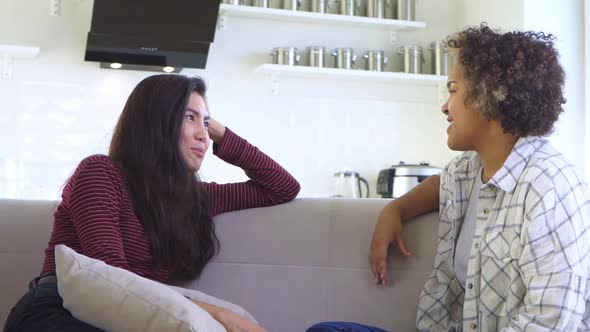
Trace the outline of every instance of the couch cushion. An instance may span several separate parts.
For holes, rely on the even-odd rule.
[[[206,267],[200,280],[183,285],[241,305],[254,315],[258,321],[270,331],[299,332],[317,322],[332,320],[351,320],[392,330],[402,331],[415,329],[416,306],[419,294],[433,266],[438,222],[438,215],[433,213],[406,223],[404,234],[412,256],[405,259],[394,249],[388,260],[392,283],[388,288],[374,285],[367,257],[373,229],[379,212],[389,201],[384,199],[353,199],[303,198],[290,203],[272,207],[239,211],[220,215],[215,218],[217,232],[222,245],[220,254]],[[39,273],[52,225],[52,213],[58,202],[0,200],[0,269],[11,272],[0,274],[1,295],[0,304],[0,324],[4,321],[9,310],[25,292],[28,281]]]
[[[223,326],[213,318],[204,310],[176,291],[163,284],[142,277],[123,269],[110,266],[99,260],[93,259],[77,253],[64,245],[55,246],[56,270],[58,281],[58,290],[64,301],[64,308],[68,309],[73,316],[105,331],[128,332],[153,332],[168,331],[191,332],[225,332]]]
[[[413,256],[406,258],[393,248],[388,261],[388,269],[392,282],[388,287],[375,286],[368,259],[371,237],[380,211],[390,201],[383,199],[299,199],[283,205],[228,213],[216,218],[218,234],[222,245],[220,255],[206,267],[200,280],[187,284],[189,288],[199,289],[216,296],[243,305],[270,331],[299,332],[319,321],[354,321],[391,330],[407,331],[415,329],[416,309],[420,292],[433,266],[438,215],[434,213],[407,222],[404,231],[406,242]]]
[[[27,291],[28,282],[40,273],[44,257],[44,251],[48,243],[53,223],[53,211],[57,205],[57,201],[39,201],[4,199],[0,199],[0,271],[9,271],[9,273],[0,273],[0,323],[0,327],[3,325],[10,310]]]

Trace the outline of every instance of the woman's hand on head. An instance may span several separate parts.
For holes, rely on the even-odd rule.
[[[211,139],[214,142],[218,144],[222,141],[225,134],[226,128],[226,127],[214,119],[210,117],[208,127],[208,132]]]

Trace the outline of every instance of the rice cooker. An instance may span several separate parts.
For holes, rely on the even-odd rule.
[[[381,170],[379,173],[377,181],[377,194],[384,198],[397,198],[406,193],[429,176],[439,174],[442,169],[437,167],[431,166],[427,163],[423,162],[418,164],[407,164],[400,160],[400,163],[389,168]]]

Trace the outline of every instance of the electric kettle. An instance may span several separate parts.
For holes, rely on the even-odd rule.
[[[339,197],[354,198],[369,197],[369,187],[368,183],[365,179],[360,176],[358,172],[344,170],[334,174],[334,185],[333,192],[334,194],[330,197]],[[361,183],[364,184],[365,190],[364,195],[362,194],[361,187]]]

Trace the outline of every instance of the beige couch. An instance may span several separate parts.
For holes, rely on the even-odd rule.
[[[437,214],[431,214],[409,222],[405,230],[406,241],[413,255],[405,259],[395,250],[389,262],[392,283],[388,288],[374,285],[367,257],[374,224],[380,210],[389,201],[378,199],[298,199],[293,202],[279,206],[247,210],[220,215],[215,220],[222,247],[219,255],[206,269],[201,279],[188,286],[241,305],[253,314],[269,331],[284,332],[302,332],[313,323],[329,320],[354,321],[378,326],[389,331],[414,331],[415,312],[420,290],[432,267],[436,241]],[[43,201],[0,200],[0,287],[0,326],[2,326],[10,309],[26,290],[28,281],[39,273],[52,224],[52,212],[58,202]]]

